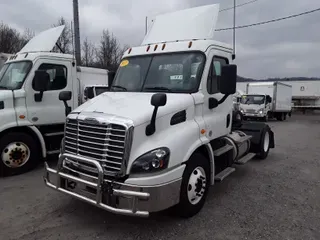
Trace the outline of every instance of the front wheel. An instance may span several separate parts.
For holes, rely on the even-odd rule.
[[[190,158],[188,162],[185,170],[183,176],[180,192],[180,200],[179,204],[175,206],[175,210],[178,215],[186,218],[191,217],[197,214],[201,210],[204,205],[210,183],[210,166],[209,162],[202,154],[198,153],[194,153]]]
[[[25,133],[12,132],[3,136],[0,140],[0,176],[8,176],[20,174],[28,171],[34,168],[38,161],[40,156],[38,147],[32,136]]]

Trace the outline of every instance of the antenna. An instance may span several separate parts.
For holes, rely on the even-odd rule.
[[[236,57],[236,0],[234,0],[233,17],[233,50],[232,59],[233,61]]]

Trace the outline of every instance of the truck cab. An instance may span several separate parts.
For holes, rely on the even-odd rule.
[[[0,176],[5,176],[23,173],[30,170],[36,166],[40,159],[55,155],[58,155],[62,138],[64,133],[64,125],[66,117],[65,104],[59,100],[59,93],[64,92],[69,93],[70,99],[66,101],[71,111],[80,105],[80,101],[83,95],[81,90],[83,85],[81,75],[81,67],[76,66],[73,55],[50,52],[63,30],[64,25],[44,31],[29,41],[29,42],[20,52],[9,57],[0,72]],[[107,70],[99,70],[104,72],[107,77]],[[103,81],[108,78],[104,77]]]
[[[245,94],[241,96],[239,108],[245,119],[248,118],[258,118],[263,119],[267,118],[268,114],[271,109],[272,98],[268,95],[264,94]]]
[[[235,92],[237,75],[237,66],[232,63],[232,48],[227,44],[212,39],[220,5],[214,4],[157,16],[141,46],[130,48],[125,53],[108,92],[103,93],[75,109],[67,116],[64,138],[61,145],[61,152],[56,170],[45,164],[44,181],[48,187],[108,211],[119,214],[146,217],[152,212],[156,212],[173,207],[177,214],[183,217],[191,217],[198,213],[203,206],[208,192],[209,186],[224,179],[235,171],[234,164],[243,164],[256,156],[265,159],[274,144],[273,133],[267,124],[244,125],[233,110],[232,96]]]

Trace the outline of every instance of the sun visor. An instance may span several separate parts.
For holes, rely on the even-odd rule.
[[[52,50],[63,31],[65,27],[65,25],[60,25],[62,26],[55,27],[41,32],[30,40],[20,51],[19,53],[36,52],[48,52]]]
[[[180,40],[203,39],[213,39],[218,18],[219,10],[219,4],[212,4],[178,11],[156,16],[153,20],[143,41],[142,45]]]

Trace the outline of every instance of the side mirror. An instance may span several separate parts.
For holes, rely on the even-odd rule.
[[[93,87],[88,87],[87,90],[87,98],[90,99],[94,98],[94,92]]]
[[[70,91],[63,91],[59,93],[59,100],[63,101],[67,101],[71,100],[72,96],[72,92]]]
[[[39,93],[35,93],[35,94],[34,98],[36,102],[41,102],[43,97],[43,92],[47,90],[50,81],[50,77],[49,75],[46,71],[42,70],[36,70],[33,82],[33,87],[35,91],[39,91]]]
[[[67,116],[71,111],[72,110],[70,106],[68,106],[67,101],[71,100],[72,98],[72,92],[70,91],[63,91],[59,93],[59,100],[63,101],[65,108],[65,115]]]
[[[237,65],[229,64],[231,65],[226,65],[221,67],[221,74],[219,82],[219,89],[222,94],[230,95],[235,93],[236,91],[237,73]]]
[[[108,87],[110,88],[112,84],[115,77],[116,72],[112,71],[109,71],[108,74]]]
[[[151,105],[154,106],[154,109],[151,120],[149,125],[147,125],[146,130],[145,132],[147,136],[149,136],[155,133],[156,129],[156,127],[155,125],[158,108],[161,106],[165,106],[167,102],[167,95],[164,93],[157,93],[151,96]]]
[[[155,107],[164,106],[166,105],[167,99],[167,95],[163,93],[156,93],[158,94],[154,94],[151,99],[151,105]]]

